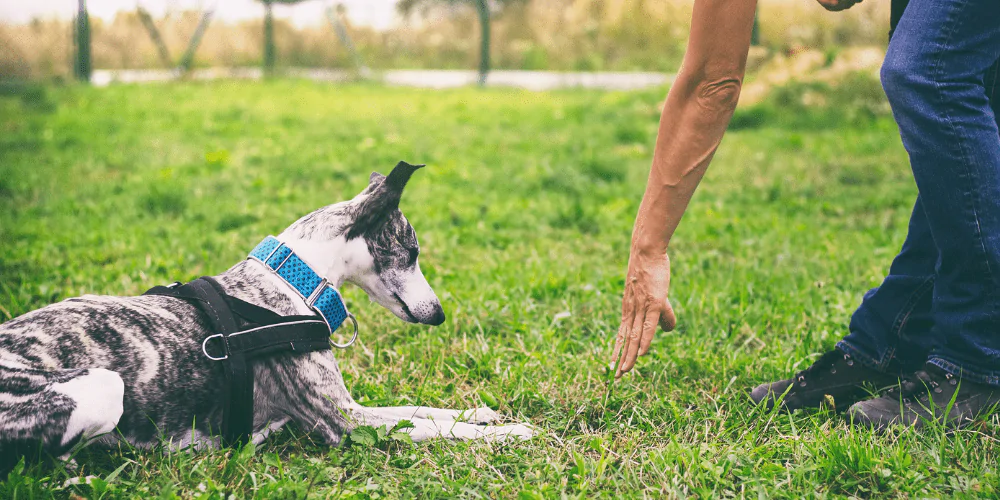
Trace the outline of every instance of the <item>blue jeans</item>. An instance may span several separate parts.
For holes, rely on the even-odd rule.
[[[891,38],[880,76],[909,157],[919,193],[910,220],[906,240],[882,284],[866,293],[862,303],[851,319],[850,332],[836,347],[880,371],[892,368],[912,369],[928,361],[952,373],[974,381],[1000,386],[1000,126],[1000,87],[998,81],[1000,50],[1000,0],[910,0]]]

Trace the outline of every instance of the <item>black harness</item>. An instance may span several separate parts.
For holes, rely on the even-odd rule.
[[[223,405],[222,439],[225,445],[240,445],[248,443],[253,430],[254,404],[254,375],[252,362],[260,358],[285,353],[305,353],[331,349],[330,326],[318,315],[282,316],[274,312],[228,295],[217,281],[210,277],[202,277],[187,284],[176,283],[169,286],[156,286],[142,295],[158,295],[181,299],[197,307],[208,320],[213,333],[202,341],[202,350],[209,359],[223,362],[227,388]]]

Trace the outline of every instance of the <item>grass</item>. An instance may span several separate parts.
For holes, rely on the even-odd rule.
[[[411,182],[402,204],[422,243],[422,267],[448,312],[448,322],[434,329],[404,324],[349,287],[344,294],[363,325],[359,343],[338,354],[349,389],[365,405],[420,404],[461,409],[488,403],[512,421],[530,421],[546,433],[528,442],[499,444],[434,441],[412,445],[384,434],[360,436],[339,449],[324,448],[296,429],[285,430],[256,449],[197,452],[84,449],[76,471],[50,461],[27,463],[0,484],[0,497],[172,498],[485,497],[519,498],[580,497],[969,497],[998,495],[997,419],[949,435],[938,429],[877,435],[847,427],[843,417],[829,412],[767,412],[751,406],[744,389],[803,368],[840,338],[863,291],[878,284],[904,235],[915,190],[894,124],[881,106],[839,104],[774,120],[790,94],[740,113],[674,240],[672,297],[680,321],[676,333],[660,334],[633,374],[612,385],[606,367],[617,322],[631,227],[646,175],[663,92],[619,93],[572,91],[541,93],[466,89],[447,92],[275,81],[260,82],[5,90],[0,95],[0,321],[81,293],[138,294],[151,286],[223,271],[261,240],[314,208],[352,196],[363,188],[371,170],[387,171],[399,159],[430,164]],[[93,474],[102,479],[91,484],[61,488],[67,477]]]

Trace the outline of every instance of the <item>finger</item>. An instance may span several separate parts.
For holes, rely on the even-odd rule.
[[[629,341],[628,337],[630,329],[628,328],[633,318],[629,317],[622,319],[622,323],[619,328],[619,336],[621,340],[620,345],[614,354],[613,360],[615,368],[615,378],[618,379],[623,375],[623,361],[628,348]]]
[[[622,339],[622,343],[620,351],[615,354],[616,369],[615,378],[619,378],[628,370],[623,370],[624,359],[628,351],[629,346],[631,342],[632,328],[636,316],[634,294],[629,290],[627,291],[628,299],[626,303],[627,306],[623,315],[619,330],[619,334]]]
[[[659,312],[654,308],[648,308],[643,311],[641,316],[636,316],[636,328],[629,337],[633,340],[628,345],[628,350],[624,365],[627,369],[631,370],[639,356],[639,349],[644,341],[648,343],[653,341],[653,334],[656,333],[656,321],[659,316]],[[649,340],[645,340],[648,334]]]
[[[620,347],[614,354],[613,360],[615,365],[615,378],[618,379],[623,375],[624,371],[622,370],[624,358],[627,352],[629,343],[630,327],[634,317],[634,314],[623,318],[619,330],[619,336],[621,340]]]
[[[618,370],[621,363],[620,355],[623,351],[626,344],[627,325],[631,324],[634,307],[633,295],[631,288],[627,286],[623,294],[622,307],[622,319],[618,331],[612,357],[612,368],[616,370],[616,378],[621,376]]]
[[[676,326],[676,316],[669,299],[665,299],[665,309],[660,313],[659,322],[661,329],[665,332],[672,331]]]
[[[662,316],[662,313],[658,310],[650,308],[647,312],[646,317],[643,323],[643,329],[638,350],[638,356],[643,356],[647,354],[651,345],[652,339],[654,338],[659,320]]]
[[[617,376],[617,370],[619,363],[620,354],[624,346],[625,334],[624,320],[618,330],[611,360],[610,368],[616,371],[616,378]]]
[[[634,365],[638,350],[642,328],[646,313],[646,309],[645,304],[638,306],[631,325],[626,335],[626,344],[623,349],[622,358],[618,372],[623,374],[629,371]]]

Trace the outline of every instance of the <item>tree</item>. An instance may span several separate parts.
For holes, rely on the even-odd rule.
[[[167,47],[150,13],[140,4],[136,9],[136,13],[157,49],[162,65],[166,68],[171,67],[173,63]]]
[[[327,8],[326,13],[327,18],[341,42],[354,60],[355,66],[361,76],[366,77],[370,74],[370,70],[364,63],[360,55],[354,45],[344,23],[341,18],[345,13],[345,9],[343,5],[339,3],[334,7],[332,5]]]
[[[476,8],[481,28],[479,76],[479,85],[485,85],[490,66],[491,19],[493,10],[499,10],[516,3],[525,3],[530,0],[400,0],[397,7],[402,14],[407,15],[418,9],[428,9],[434,6],[451,6],[463,4],[471,4]]]
[[[90,82],[91,72],[91,47],[89,17],[86,5],[86,0],[79,0],[78,5],[78,11],[74,30],[76,50],[76,55],[74,59],[74,72],[78,80],[86,82]]]
[[[259,0],[265,5],[264,34],[263,61],[263,69],[265,74],[272,74],[275,66],[276,54],[274,40],[274,34],[272,5],[276,3],[289,5],[298,3],[304,0]]]
[[[215,7],[213,3],[213,6],[203,11],[203,12],[185,52],[182,56],[178,66],[179,71],[186,73],[191,70],[195,53],[208,26],[214,13]]]
[[[176,68],[179,75],[187,74],[192,68],[194,55],[209,24],[216,8],[214,2],[210,7],[202,11],[199,22]],[[145,28],[151,39],[158,49],[159,56],[164,67],[169,68],[173,65],[169,51],[151,15],[143,6],[139,5],[137,9],[137,15]]]

